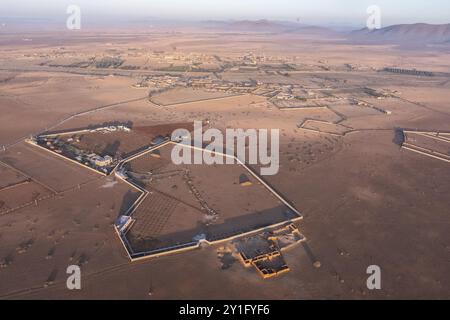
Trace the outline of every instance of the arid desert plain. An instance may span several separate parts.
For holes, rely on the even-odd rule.
[[[393,299],[450,298],[450,48],[443,46],[416,47],[349,41],[340,35],[311,30],[300,33],[209,32],[199,29],[173,33],[163,29],[150,32],[61,32],[0,35],[0,299]],[[280,163],[277,175],[260,177],[258,165],[174,165],[169,154],[174,145],[167,139],[176,128],[192,129],[194,121],[201,121],[205,128],[280,129]],[[67,266],[77,265],[81,267],[82,290],[67,290]],[[381,267],[382,290],[367,289],[367,267],[373,265]],[[255,256],[275,253],[275,257],[260,261]]]

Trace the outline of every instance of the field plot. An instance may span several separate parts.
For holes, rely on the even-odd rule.
[[[352,128],[339,124],[332,123],[323,121],[313,120],[309,119],[305,121],[298,127],[306,130],[313,131],[320,133],[343,136],[344,135],[352,130]]]
[[[135,183],[144,187],[149,193],[132,215],[134,222],[126,235],[132,247],[132,254],[142,255],[169,251],[171,247],[188,245],[196,246],[199,240],[204,239],[210,242],[219,241],[300,217],[272,193],[244,167],[238,164],[222,165],[175,165],[171,160],[172,144],[159,149],[157,153],[151,153],[131,161],[125,165],[126,173]],[[192,152],[191,148],[185,152]]]
[[[410,150],[430,156],[434,158],[450,162],[450,135],[447,133],[439,134],[435,132],[424,132],[404,131],[405,139],[403,146]]]
[[[305,109],[309,109],[320,108],[324,106],[320,103],[313,101],[303,101],[299,100],[287,101],[275,101],[277,100],[273,101],[274,105],[278,107],[281,110],[288,110]]]
[[[25,177],[18,172],[11,169],[4,165],[3,166],[0,162],[0,178],[1,176],[0,185],[0,191],[4,189],[10,188],[15,186],[16,185],[23,183],[29,180],[27,177]]]
[[[37,205],[38,201],[50,197],[53,193],[49,190],[40,185],[35,182],[28,180],[24,181],[8,188],[4,188],[0,189],[0,215],[4,214],[23,207],[29,205]]]
[[[0,215],[9,213],[30,205],[37,205],[40,200],[46,199],[52,196],[54,192],[34,181],[29,177],[21,174],[6,164],[0,162],[0,175],[1,179],[0,188]]]
[[[190,207],[177,200],[157,191],[155,191],[148,196],[135,212],[133,216],[136,221],[129,231],[127,235],[134,252],[144,252],[182,245],[193,241],[195,237],[202,233],[201,225],[203,218],[203,214],[201,210]]]
[[[234,95],[221,92],[210,92],[203,90],[199,89],[187,88],[175,88],[156,95],[151,98],[153,102],[164,106],[168,106],[178,104],[194,102],[213,99],[222,98],[232,96]]]
[[[364,107],[355,105],[351,105],[347,103],[341,104],[334,103],[329,106],[331,109],[343,115],[347,118],[361,117],[368,116],[378,116],[383,114],[381,112],[369,107]]]
[[[52,191],[61,191],[78,186],[94,179],[98,179],[98,176],[90,171],[83,168],[43,150],[41,150],[24,142],[9,149],[5,152],[0,154],[0,161],[1,161],[21,171],[25,175],[34,179]]]
[[[1,296],[17,291],[37,288],[42,289],[47,285],[58,283],[65,284],[66,278],[65,270],[69,264],[78,264],[86,276],[92,273],[96,273],[115,265],[126,262],[125,256],[121,250],[120,245],[116,240],[112,225],[117,216],[121,214],[136,198],[136,194],[132,192],[126,184],[105,178],[83,186],[79,189],[62,194],[57,197],[39,202],[39,206],[29,206],[13,214],[0,216],[0,231],[2,238],[0,245],[0,270],[2,282],[0,289]]]
[[[22,102],[20,98],[12,96],[0,96],[0,102],[2,114],[0,121],[4,130],[0,136],[0,146],[6,145],[14,142],[25,135],[26,133],[30,133],[37,129],[40,126],[44,126],[45,122],[41,119],[36,119],[31,123],[24,123],[18,119],[30,118],[35,111],[33,106]],[[51,122],[55,119],[52,117]]]

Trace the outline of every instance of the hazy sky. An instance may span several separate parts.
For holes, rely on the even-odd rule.
[[[118,19],[123,20],[133,20],[145,18],[153,18],[187,20],[229,19],[274,19],[295,20],[299,18],[301,22],[313,24],[332,25],[344,24],[349,25],[364,25],[367,17],[366,8],[371,5],[378,5],[382,11],[383,24],[423,22],[434,23],[450,23],[450,0],[445,0],[0,0],[0,17],[5,18],[22,17],[39,19],[48,18],[60,20],[66,17],[66,7],[71,4],[80,5],[83,16],[90,20]]]

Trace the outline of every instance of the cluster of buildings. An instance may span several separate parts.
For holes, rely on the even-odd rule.
[[[91,152],[89,153],[76,147],[69,142],[74,142],[80,141],[78,137],[72,138],[72,137],[65,140],[57,137],[33,137],[29,142],[47,149],[79,163],[106,174],[110,172],[115,162],[114,158],[108,155],[102,156]]]
[[[387,90],[389,89],[382,90],[378,90],[371,88],[366,87],[362,90],[368,95],[371,96],[380,100],[391,97],[394,97],[394,94],[399,93],[398,91],[394,90]]]
[[[219,79],[203,78],[205,79],[193,79],[189,82],[189,86],[194,87],[192,88],[206,89],[206,91],[218,91],[236,93],[250,93],[254,91],[257,87],[259,83],[254,80],[246,80],[238,82],[227,81]]]
[[[41,147],[72,160],[105,174],[109,174],[118,160],[109,155],[102,155],[80,149],[75,145],[81,142],[81,134],[86,133],[100,133],[105,134],[119,131],[130,132],[131,130],[128,126],[122,125],[113,125],[101,127],[53,134],[49,134],[32,137],[28,141],[28,142]]]
[[[237,241],[236,246],[241,263],[247,268],[254,267],[259,274],[265,279],[275,277],[290,271],[290,269],[283,258],[282,252],[288,250],[301,242],[305,241],[305,238],[294,224],[289,224],[269,232],[243,238]]]
[[[150,54],[150,58],[156,59],[162,62],[169,63],[173,63],[182,62],[190,64],[207,63],[213,63],[217,61],[216,57],[211,55],[195,53],[191,53],[185,54],[181,52],[175,52],[167,53],[164,51],[154,51]]]
[[[181,64],[194,66],[205,65],[239,66],[244,67],[255,67],[267,63],[279,63],[292,62],[297,59],[291,57],[268,56],[264,54],[256,54],[252,52],[248,52],[243,55],[231,57],[219,57],[216,55],[211,55],[195,53],[184,54],[180,52],[175,52],[167,53],[163,51],[155,51],[150,56],[151,59],[158,63],[167,64]]]
[[[279,100],[293,100],[299,96],[295,92],[301,90],[301,86],[297,85],[291,85],[271,83],[265,83],[252,79],[248,79],[240,81],[232,81],[209,77],[197,77],[193,78],[189,77],[173,76],[163,75],[165,76],[154,76],[148,77],[137,86],[152,87],[160,89],[166,89],[176,87],[189,87],[197,89],[202,89],[206,91],[217,92],[217,91],[240,94],[245,93],[251,93],[266,96],[270,98],[274,97]]]
[[[101,156],[94,153],[91,153],[86,155],[83,160],[83,155],[80,155],[75,158],[80,162],[85,161],[86,161],[85,164],[103,169],[104,168],[112,165],[114,160],[111,156],[107,155],[105,156]]]
[[[186,86],[187,84],[186,82],[181,80],[181,77],[177,76],[162,75],[158,76],[150,76],[146,77],[141,81],[138,83],[134,85],[134,87],[141,88],[145,88],[150,87],[154,88],[163,89],[170,88],[176,86]]]
[[[109,133],[119,131],[128,132],[132,131],[130,130],[132,129],[124,125],[119,125],[115,126],[111,126],[101,127],[88,130],[92,133],[98,132],[103,133]]]
[[[434,76],[434,72],[415,70],[417,69],[412,69],[392,68],[387,68],[389,67],[385,68],[381,71],[387,72],[400,74],[418,76],[425,76],[430,77]]]

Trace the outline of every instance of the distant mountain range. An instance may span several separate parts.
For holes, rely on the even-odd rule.
[[[287,33],[330,34],[335,32],[333,30],[322,27],[318,27],[294,22],[282,21],[260,20],[241,20],[237,21],[233,20],[229,21],[218,21],[212,20],[202,22],[202,27],[203,27],[219,31],[230,32],[245,32],[268,33]]]
[[[422,23],[394,25],[379,29],[374,30],[370,30],[366,28],[350,32],[338,32],[328,28],[308,25],[300,23],[284,21],[260,20],[233,20],[229,21],[203,21],[199,26],[220,32],[240,32],[257,33],[294,34],[304,34],[320,36],[327,36],[346,37],[351,41],[369,43],[411,44],[413,45],[450,43],[450,24],[444,24],[438,25]]]
[[[377,44],[394,44],[420,47],[421,45],[434,44],[450,44],[450,24],[429,24],[423,23],[394,25],[375,30],[363,29],[352,31],[341,28],[341,32],[331,28],[309,25],[292,21],[268,20],[233,20],[185,21],[159,19],[154,17],[149,17],[144,19],[134,20],[121,19],[117,21],[99,20],[86,25],[93,28],[102,26],[120,28],[138,28],[142,31],[149,27],[154,28],[164,28],[176,31],[184,32],[188,30],[199,28],[205,30],[221,33],[249,33],[289,35],[303,35],[320,38],[347,40],[352,43]],[[23,18],[19,17],[12,18],[0,17],[0,31],[25,30],[47,30],[58,29],[65,30],[65,21],[46,19]]]
[[[394,25],[379,29],[371,30],[365,28],[360,30],[354,31],[350,33],[350,39],[355,40],[369,42],[399,43],[422,44],[435,44],[450,43],[450,24],[442,24],[438,25],[421,23],[415,24],[408,24]]]

